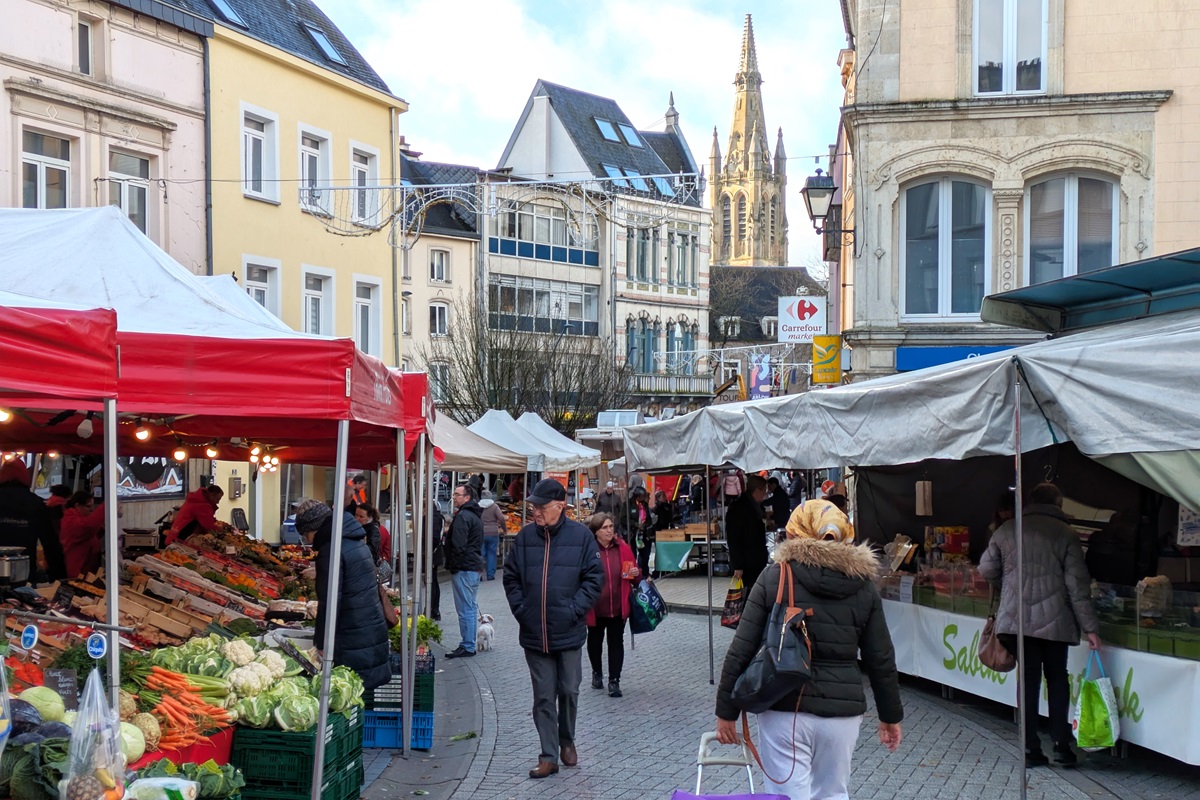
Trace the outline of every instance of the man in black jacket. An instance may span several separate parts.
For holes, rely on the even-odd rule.
[[[746,597],[762,571],[766,568],[768,560],[766,533],[762,503],[766,496],[767,484],[761,476],[752,475],[747,478],[745,490],[726,510],[725,529],[731,569],[735,578],[742,578]]]
[[[24,548],[29,558],[31,579],[38,570],[37,548],[40,542],[47,565],[47,573],[51,579],[67,578],[64,556],[59,538],[55,536],[50,512],[43,500],[30,490],[31,480],[30,472],[20,458],[5,462],[0,467],[0,546],[19,547]]]
[[[482,509],[478,504],[474,488],[467,483],[457,485],[451,498],[456,509],[445,544],[445,556],[446,566],[451,575],[455,604],[459,621],[461,641],[456,649],[446,654],[447,658],[471,657],[475,655],[479,615],[477,597],[481,574],[486,567],[482,553],[483,541]]]
[[[530,778],[544,778],[559,771],[559,762],[568,767],[578,764],[574,741],[578,694],[582,673],[581,650],[587,635],[585,618],[599,594],[603,580],[596,541],[587,527],[565,517],[566,495],[564,487],[553,479],[540,480],[527,498],[533,509],[533,522],[525,526],[518,534],[504,566],[503,583],[512,612],[520,627],[519,641],[525,651],[534,697],[533,714],[542,748],[537,766],[529,772]]]

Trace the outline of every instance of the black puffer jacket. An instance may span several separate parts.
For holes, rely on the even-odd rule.
[[[457,511],[452,519],[445,547],[445,566],[450,573],[460,572],[483,571],[485,566],[482,550],[484,532],[482,518],[482,509],[475,500],[467,500]]]
[[[347,666],[359,674],[367,691],[381,686],[391,679],[389,659],[390,644],[379,593],[375,562],[366,544],[366,532],[353,515],[343,512],[342,560],[333,659],[335,665]],[[316,551],[316,583],[319,603],[314,634],[314,645],[324,651],[325,625],[331,557],[332,517],[317,530],[313,544]]]
[[[47,562],[47,572],[52,579],[67,578],[64,555],[59,538],[54,533],[50,512],[41,498],[30,491],[27,485],[16,479],[0,484],[0,546],[23,547],[29,557],[31,578],[37,571],[37,547],[40,542]]]
[[[899,724],[903,717],[894,652],[879,596],[873,581],[880,565],[868,546],[789,538],[775,550],[772,564],[762,574],[749,595],[736,634],[725,659],[717,695],[716,715],[725,720],[735,720],[740,712],[730,697],[736,679],[742,674],[761,645],[765,624],[776,598],[782,559],[790,561],[794,579],[794,605],[814,610],[806,625],[813,648],[814,680],[805,687],[798,710],[822,717],[852,717],[865,713],[866,703],[857,655],[861,652],[862,667],[870,680],[880,721]],[[772,710],[795,712],[800,691],[789,693]]]
[[[564,516],[555,526],[541,527],[533,523],[527,524],[519,533],[504,565],[503,582],[510,607],[520,627],[519,641],[522,647],[545,653],[580,648],[588,636],[584,617],[592,607],[601,590],[603,575],[595,538],[587,527]]]

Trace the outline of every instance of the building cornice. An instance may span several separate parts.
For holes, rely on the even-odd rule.
[[[982,97],[949,100],[931,100],[879,103],[858,103],[842,107],[842,117],[847,126],[859,127],[872,124],[899,122],[920,123],[974,119],[1010,119],[1016,117],[1072,116],[1105,114],[1152,113],[1173,96],[1173,90],[1114,92],[1061,95]]]
[[[36,77],[25,80],[15,79],[6,79],[3,83],[5,89],[15,95],[22,95],[53,104],[77,107],[129,123],[151,127],[166,131],[174,131],[178,128],[177,124],[167,119],[149,114],[139,110],[74,94],[37,82]],[[113,91],[122,94],[130,94],[117,88],[106,85]],[[197,114],[194,110],[186,110],[188,114],[203,117],[202,113]]]
[[[953,323],[942,325],[901,323],[898,327],[858,326],[845,330],[842,335],[847,341],[858,345],[880,347],[913,346],[934,346],[957,345],[1018,346],[1045,339],[1045,335],[999,325],[978,323]]]

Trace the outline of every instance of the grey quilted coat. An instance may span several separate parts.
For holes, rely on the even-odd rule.
[[[1047,640],[1079,644],[1082,633],[1098,633],[1098,624],[1090,597],[1090,580],[1078,534],[1067,522],[1063,511],[1054,504],[1030,504],[1024,509],[1024,562],[1025,636]],[[980,562],[979,569],[982,576],[1001,587],[1000,603],[996,617],[996,632],[1004,634],[1017,634],[1016,552],[1015,525],[1011,519],[996,530]]]

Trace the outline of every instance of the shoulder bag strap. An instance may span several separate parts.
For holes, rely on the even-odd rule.
[[[781,568],[779,576],[779,580],[776,599],[776,605],[782,603],[785,584],[785,571],[787,572],[789,599],[791,599],[792,588],[790,582],[790,570],[786,561],[781,563]]]
[[[751,737],[748,722],[748,714],[743,710],[741,717],[743,735],[746,745],[765,776],[774,783],[781,786],[790,781],[794,774],[796,766],[797,752],[795,737],[796,724],[803,693],[803,687],[797,699],[797,703],[793,718],[791,741],[792,745],[792,766],[787,776],[781,780],[775,778],[767,771],[759,753]]]

